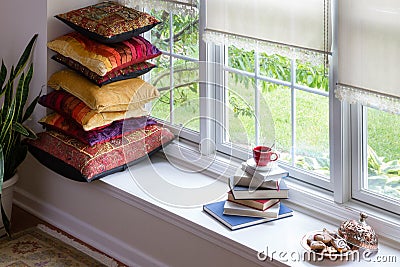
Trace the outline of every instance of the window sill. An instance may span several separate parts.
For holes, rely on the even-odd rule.
[[[357,218],[359,213],[349,206],[334,205],[330,197],[321,192],[312,191],[309,201],[305,201],[309,192],[293,181],[288,181],[291,191],[290,200],[284,202],[295,210],[294,216],[283,220],[259,225],[235,231],[231,231],[201,210],[203,204],[225,199],[228,188],[225,175],[216,180],[211,174],[221,166],[210,166],[202,172],[192,172],[180,166],[174,166],[174,161],[168,153],[175,148],[172,143],[164,153],[158,153],[152,157],[151,162],[145,161],[138,164],[126,172],[119,173],[103,178],[99,188],[126,203],[168,222],[237,254],[257,264],[264,265],[264,264],[280,266],[284,265],[297,266],[306,266],[310,263],[302,261],[291,261],[290,254],[302,255],[304,251],[300,244],[300,240],[307,232],[324,228],[336,229],[341,221],[348,218]],[[380,238],[380,255],[396,255],[400,257],[400,251],[390,247],[398,247],[394,239]],[[269,257],[273,251],[287,253],[285,257],[273,257],[273,261],[262,262],[257,259],[257,253],[263,251],[268,248]],[[366,262],[352,262],[352,266],[362,266]],[[371,216],[369,223],[375,223],[375,217]],[[399,230],[399,226],[392,224],[395,232]],[[329,265],[328,261],[319,264]],[[219,159],[220,164],[224,159]],[[331,202],[331,207],[327,204]]]
[[[352,200],[343,204],[336,203],[332,193],[314,186],[304,183],[292,178],[287,178],[286,181],[291,190],[290,197],[287,201],[294,205],[304,213],[316,218],[320,218],[321,214],[324,214],[324,221],[338,225],[345,220],[350,219],[358,219],[361,211],[369,214],[368,222],[376,231],[380,236],[396,243],[400,243],[400,223],[399,216],[389,212],[371,206],[358,201]],[[234,158],[230,158],[224,155],[200,156],[195,147],[191,143],[177,142],[165,148],[163,154],[166,159],[174,164],[178,164],[189,170],[197,170],[216,179],[225,181],[235,173],[236,169],[240,167],[241,161]]]

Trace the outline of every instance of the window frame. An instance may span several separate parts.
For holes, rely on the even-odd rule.
[[[296,117],[292,115],[296,113],[296,93],[298,90],[323,96],[330,98],[331,90],[327,93],[301,85],[296,82],[296,64],[294,59],[291,60],[291,82],[282,81],[260,75],[258,60],[259,56],[257,52],[255,52],[255,69],[254,73],[234,69],[228,66],[227,47],[215,46],[213,50],[215,53],[215,60],[220,67],[216,76],[220,78],[212,83],[216,84],[215,91],[219,92],[216,99],[217,103],[226,103],[227,98],[225,88],[226,80],[225,73],[229,72],[245,76],[250,78],[255,79],[255,95],[259,94],[257,88],[260,81],[272,83],[289,87],[291,91],[291,105],[292,147],[290,152],[292,157],[295,155],[295,148],[292,144],[296,144],[295,136]],[[332,179],[327,179],[321,175],[316,174],[296,167],[294,165],[294,160],[290,163],[279,161],[279,164],[288,169],[291,176],[306,182],[326,189],[332,191],[333,187],[333,183]],[[232,145],[225,143],[224,137],[225,133],[221,125],[225,125],[224,121],[225,119],[224,109],[222,108],[216,114],[216,121],[221,122],[215,126],[216,130],[216,146],[217,150],[228,155],[231,155],[242,160],[253,156],[244,150],[239,148],[232,150]],[[258,114],[258,100],[256,97],[255,102],[255,114]],[[216,86],[219,84],[223,84],[223,86]],[[332,83],[330,78],[329,83]],[[256,138],[256,142],[258,142],[257,137]]]
[[[384,200],[382,196],[362,191],[361,184],[363,165],[362,152],[365,138],[363,128],[367,126],[359,105],[352,105],[338,100],[333,93],[337,83],[338,63],[337,49],[338,45],[335,37],[338,36],[338,1],[333,0],[332,5],[332,31],[333,35],[332,46],[332,55],[330,59],[329,82],[329,119],[330,182],[322,181],[318,175],[310,176],[310,173],[283,163],[293,177],[307,183],[316,190],[322,189],[332,196],[334,203],[349,205],[356,205],[366,203],[369,208],[383,207],[396,217],[400,214],[398,205],[393,202]],[[199,83],[200,106],[200,133],[191,133],[191,130],[185,130],[173,125],[167,125],[180,134],[180,138],[199,144],[199,152],[205,156],[221,152],[224,156],[228,155],[236,159],[244,159],[250,156],[247,152],[238,150],[233,152],[223,146],[223,132],[214,120],[208,118],[214,118],[218,121],[222,121],[224,112],[223,107],[217,103],[224,100],[223,90],[215,84],[221,84],[224,76],[223,60],[225,52],[222,47],[211,44],[206,44],[202,41],[205,25],[205,0],[200,0],[199,17],[199,61],[206,64],[200,64],[200,81],[208,81]],[[164,53],[172,59],[175,55],[170,45],[170,52]],[[290,86],[293,92],[295,85],[290,81]],[[172,19],[170,19],[170,29],[172,29]],[[202,142],[202,140],[211,140],[211,142]],[[257,70],[254,75],[257,79]]]

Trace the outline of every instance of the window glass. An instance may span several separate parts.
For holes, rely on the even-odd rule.
[[[299,90],[296,93],[296,136],[295,157],[296,155],[295,165],[306,170],[309,170],[329,177],[330,163],[329,158],[329,98],[327,97]]]
[[[159,48],[160,50],[165,51],[169,51],[170,49],[170,16],[169,12],[165,11],[157,11],[153,10],[149,13],[152,15],[162,22],[162,23],[158,25],[151,29],[151,40],[152,44]]]
[[[364,109],[367,114],[367,137],[366,152],[367,160],[366,164],[367,170],[364,182],[364,188],[380,195],[400,200],[400,120],[400,116],[371,108],[366,108]]]
[[[151,14],[158,18],[162,23],[153,28],[148,34],[151,35],[152,43],[158,47],[164,54],[151,61],[158,66],[149,73],[151,83],[159,89],[161,96],[157,101],[153,101],[151,109],[151,115],[166,122],[199,132],[200,128],[199,115],[200,115],[199,98],[199,69],[198,65],[199,57],[199,36],[198,21],[199,15],[197,9],[193,9],[193,14],[188,15],[182,14],[171,14],[166,11],[151,11]]]
[[[262,96],[268,104],[270,110],[272,115],[274,125],[275,139],[275,145],[276,149],[280,152],[280,159],[288,164],[292,164],[292,158],[291,151],[292,143],[291,102],[291,91],[289,87],[274,84],[262,81],[261,84],[261,88],[268,88],[262,90]],[[267,123],[262,120],[261,127]]]
[[[260,75],[279,80],[290,82],[291,78],[291,63],[289,59],[285,57],[275,54],[270,56],[264,53],[260,53],[259,56]],[[273,83],[268,85],[271,87],[274,87]]]
[[[198,12],[193,11],[193,14],[183,15],[173,15],[173,27],[174,36],[173,38],[174,48],[173,50],[175,54],[184,55],[191,58],[199,58],[199,36],[198,32],[199,18]]]
[[[226,72],[228,86],[226,87],[227,105],[228,108],[226,109],[224,130],[228,132],[225,142],[229,142],[242,147],[247,148],[255,144],[255,123],[254,96],[255,92],[254,87],[255,83],[254,79],[235,73],[230,73]]]
[[[250,148],[256,144],[273,145],[281,154],[281,160],[292,166],[318,174],[329,178],[330,174],[329,135],[329,101],[327,69],[322,66],[315,66],[308,62],[290,59],[280,55],[268,55],[262,52],[247,51],[231,46],[228,50],[227,69],[225,81],[228,85],[228,98],[230,107],[225,127],[229,129],[229,142]],[[241,127],[232,121],[240,119]],[[291,77],[296,77],[296,81],[291,82]]]

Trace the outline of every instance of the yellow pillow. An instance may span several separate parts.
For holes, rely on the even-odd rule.
[[[112,83],[99,87],[86,78],[71,70],[63,70],[53,74],[48,81],[48,86],[56,90],[62,89],[70,93],[78,98],[86,104],[90,108],[98,112],[109,112],[133,110],[139,108],[148,102],[160,96],[158,91],[155,87],[139,78],[135,78]]]
[[[136,117],[148,116],[149,112],[144,109],[143,107],[139,107],[138,109],[126,111],[109,112],[99,113],[92,112],[88,114],[83,119],[81,123],[84,130],[87,131],[102,127],[109,125],[115,121]]]

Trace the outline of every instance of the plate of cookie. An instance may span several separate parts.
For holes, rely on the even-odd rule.
[[[302,247],[309,252],[311,252],[324,257],[336,258],[341,257],[346,257],[350,255],[354,252],[350,244],[347,243],[345,239],[342,238],[335,232],[330,231],[326,229],[318,230],[309,232],[302,238],[301,243]]]

